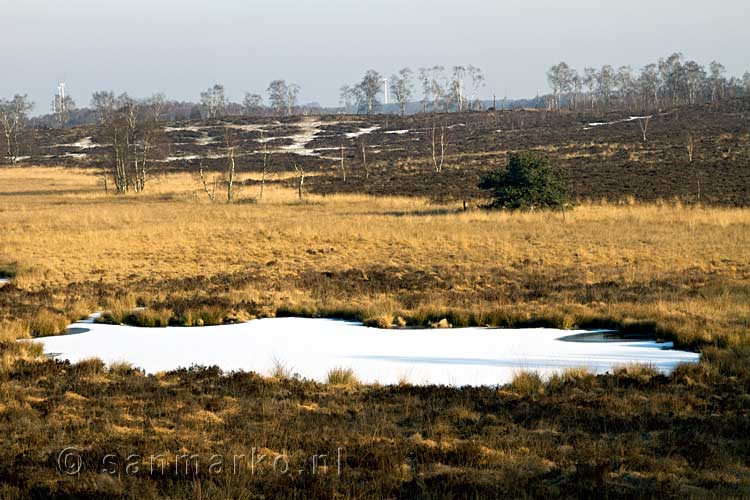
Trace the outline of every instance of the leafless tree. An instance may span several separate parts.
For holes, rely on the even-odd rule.
[[[694,61],[689,61],[684,65],[685,77],[685,85],[687,89],[688,97],[689,104],[696,104],[702,96],[706,80],[706,73],[704,68]]]
[[[365,172],[365,179],[369,179],[369,173],[370,175],[367,159],[367,143],[366,136],[364,135],[360,137],[359,143],[360,151],[361,151],[363,168]]]
[[[203,186],[204,190],[208,197],[210,202],[215,202],[215,197],[216,189],[218,182],[218,178],[214,177],[212,182],[212,186],[209,190],[209,182],[204,172],[203,165],[201,162],[199,169],[199,176]]]
[[[99,91],[93,93],[90,104],[93,109],[95,110],[99,124],[104,124],[110,120],[115,110],[115,94],[111,91]]]
[[[551,67],[547,74],[548,83],[552,91],[553,101],[553,107],[559,111],[561,107],[561,97],[570,91],[572,80],[571,68],[564,61],[558,64]]]
[[[467,72],[466,68],[463,66],[454,66],[452,69],[452,75],[450,85],[450,90],[452,94],[452,98],[456,105],[457,111],[463,111],[465,102],[465,80]]]
[[[243,105],[244,111],[247,116],[258,116],[263,114],[263,100],[262,96],[258,94],[254,94],[246,92],[243,101]]]
[[[406,107],[412,95],[412,71],[408,68],[402,68],[398,73],[391,76],[390,90],[397,102],[402,116],[405,115]]]
[[[268,142],[265,137],[265,132],[261,129],[262,161],[263,161],[259,199],[263,198],[265,182],[268,174],[270,163],[270,153],[268,147]]]
[[[224,115],[226,107],[225,91],[223,85],[216,84],[200,94],[201,105],[205,117],[209,119],[219,117]]]
[[[593,110],[595,106],[597,82],[597,72],[595,68],[590,67],[586,67],[584,70],[583,82],[587,89],[589,96],[591,104],[591,109]]]
[[[271,107],[277,115],[285,114],[291,116],[296,105],[300,87],[296,84],[288,84],[283,80],[274,80],[269,85],[267,90]]]
[[[384,83],[383,77],[377,72],[373,70],[368,70],[365,74],[360,82],[356,87],[356,95],[358,99],[358,107],[369,115],[374,113],[380,106],[378,96],[383,89]]]
[[[436,121],[433,120],[432,132],[431,137],[432,157],[434,169],[436,173],[442,172],[444,164],[446,149],[447,149],[446,134],[446,128],[444,124],[441,124],[439,132]]]
[[[99,115],[103,120],[102,129],[111,149],[112,159],[112,174],[116,193],[121,194],[129,191],[142,192],[146,186],[148,170],[154,150],[157,146],[163,132],[159,122],[159,104],[150,100],[138,101],[130,97],[125,93],[113,100],[109,99],[110,92],[98,92],[91,101],[99,104]]]
[[[421,100],[422,108],[422,112],[425,113],[427,112],[427,106],[431,99],[432,92],[432,88],[429,68],[419,68],[419,81],[421,85],[423,95]]]
[[[226,176],[227,184],[227,203],[231,203],[234,198],[234,185],[236,170],[236,143],[234,135],[230,127],[225,127],[224,134],[225,144],[227,159],[227,172]]]
[[[298,194],[299,200],[303,200],[303,189],[304,185],[305,173],[304,168],[299,166],[296,162],[293,165],[298,177]]]
[[[656,109],[659,107],[659,100],[660,78],[657,64],[650,64],[644,67],[638,80],[639,89],[642,101],[645,109],[651,108]]]
[[[0,99],[0,125],[6,143],[7,155],[8,160],[15,165],[20,154],[21,142],[21,136],[26,127],[28,118],[28,114],[33,108],[33,103],[29,100],[27,95],[20,95],[16,94],[11,100]]]
[[[474,109],[478,107],[479,99],[479,93],[481,89],[485,84],[485,78],[481,69],[472,65],[466,67],[471,83],[470,108]]]
[[[652,116],[646,116],[644,117],[640,117],[636,120],[642,133],[644,142],[647,142],[647,134],[650,123]]]
[[[354,107],[357,100],[356,95],[356,89],[355,89],[348,85],[343,85],[340,89],[340,104],[344,109],[344,113],[353,113],[357,110]]]
[[[345,164],[345,146],[342,144],[340,148],[340,165],[342,176],[342,180],[345,182],[347,178]]]
[[[716,61],[712,61],[710,64],[710,70],[711,74],[710,78],[711,94],[711,101],[719,101],[723,96],[725,83],[725,79],[723,75],[726,73],[726,69],[723,65]]]
[[[600,102],[607,108],[610,104],[611,98],[613,91],[615,72],[612,66],[608,65],[604,65],[596,75],[597,87]]]
[[[686,143],[686,147],[688,155],[689,162],[691,163],[693,162],[694,154],[696,143],[695,139],[692,133],[688,133]]]
[[[146,100],[145,104],[149,109],[150,114],[152,119],[157,123],[161,122],[164,115],[164,110],[167,104],[166,97],[164,93],[154,93],[151,97]]]
[[[74,100],[70,96],[57,94],[54,98],[52,105],[52,110],[58,127],[64,127],[70,118],[70,114],[76,107]]]
[[[439,108],[440,103],[445,100],[446,94],[446,85],[444,71],[444,67],[437,65],[430,68],[430,89],[433,105],[433,112],[437,112]],[[444,109],[448,107],[445,104]]]

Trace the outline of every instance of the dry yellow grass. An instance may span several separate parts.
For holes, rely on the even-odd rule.
[[[485,310],[500,304],[488,291],[501,284],[486,282],[489,268],[542,279],[563,274],[578,288],[616,282],[624,286],[657,286],[683,274],[723,277],[726,289],[686,296],[675,303],[669,294],[638,304],[600,302],[562,304],[531,300],[524,307],[547,314],[558,310],[564,325],[588,314],[662,319],[679,330],[680,321],[722,324],[750,316],[747,288],[750,272],[750,209],[688,208],[672,203],[653,205],[586,204],[567,214],[533,213],[517,214],[458,210],[459,206],[438,206],[421,199],[356,195],[308,196],[301,205],[294,191],[266,185],[265,198],[257,204],[209,203],[194,175],[174,174],[152,179],[143,195],[105,196],[97,178],[87,171],[49,168],[0,168],[0,261],[18,263],[17,285],[25,290],[60,289],[76,282],[97,282],[106,287],[202,276],[210,277],[261,269],[273,277],[273,287],[267,280],[250,281],[225,293],[231,302],[254,301],[273,307],[348,308],[362,311],[364,317],[396,317],[399,312],[427,308],[434,310],[455,308],[455,294],[465,291],[472,307]],[[313,294],[295,281],[302,271],[360,271],[365,274],[372,268],[391,268],[407,274],[426,273],[436,284],[452,275],[464,279],[450,287],[450,295],[441,290],[424,290],[418,304],[405,303],[399,293],[386,291],[358,298]],[[242,186],[238,197],[257,197],[258,187]],[[138,291],[141,299],[163,299],[163,293]],[[707,328],[694,334],[706,339],[719,334],[717,329]],[[135,306],[135,294],[120,299],[124,308]]]

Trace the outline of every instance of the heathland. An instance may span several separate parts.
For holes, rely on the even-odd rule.
[[[0,288],[0,323],[3,336],[0,411],[4,428],[0,493],[6,497],[187,496],[214,498],[289,495],[348,498],[549,496],[745,496],[750,493],[748,403],[750,347],[750,210],[667,201],[584,202],[568,212],[509,213],[479,210],[459,202],[361,194],[299,195],[281,182],[271,183],[259,199],[256,172],[242,172],[235,203],[210,203],[195,173],[162,173],[151,179],[146,192],[119,196],[104,193],[97,170],[39,167],[0,170],[0,267],[13,280]],[[354,373],[332,373],[330,385],[294,379],[281,365],[274,374],[220,374],[216,369],[193,369],[147,377],[128,365],[105,367],[95,360],[74,365],[41,358],[34,345],[13,343],[14,338],[63,333],[66,323],[97,310],[109,311],[110,320],[138,323],[211,324],[279,314],[355,318],[380,326],[427,325],[445,319],[451,325],[555,325],[563,328],[601,326],[647,331],[703,354],[701,363],[665,377],[643,366],[596,378],[581,369],[543,382],[532,374],[520,374],[511,386],[477,389],[400,386],[361,386]],[[283,456],[295,466],[294,474],[251,474],[246,466],[208,470],[212,455],[250,454],[254,446],[269,457]],[[76,446],[83,460],[81,474],[69,476],[58,471],[58,453],[67,446]],[[200,469],[173,471],[175,454],[198,454]],[[172,457],[167,475],[146,470],[149,455]],[[326,474],[306,468],[313,454],[329,454]],[[125,471],[132,453],[141,468]],[[148,309],[133,316],[136,305]]]
[[[0,290],[0,498],[194,497],[199,498],[337,498],[676,497],[750,497],[750,168],[747,99],[656,112],[646,123],[622,113],[580,113],[525,110],[412,116],[227,118],[168,125],[155,146],[143,191],[114,195],[111,179],[112,152],[98,127],[30,130],[28,157],[17,166],[0,168],[0,278],[11,278]],[[38,345],[17,339],[63,334],[69,322],[101,310],[105,321],[151,326],[221,324],[284,315],[356,319],[381,328],[467,326],[605,327],[651,334],[702,354],[700,363],[663,375],[648,367],[629,367],[601,377],[576,369],[546,380],[521,372],[510,386],[473,388],[364,385],[356,381],[356,366],[331,372],[327,385],[297,378],[281,362],[272,373],[221,373],[217,368],[201,367],[148,376],[124,363],[106,367],[96,359],[76,364],[45,358]],[[486,194],[476,187],[483,174],[501,167],[513,151],[529,151],[545,156],[569,178],[575,206],[563,211],[508,212],[483,210]],[[253,455],[266,455],[263,474],[248,465],[208,469],[213,456]],[[72,472],[59,453],[74,446],[82,463],[77,475]],[[225,203],[229,159],[235,159],[233,202]],[[170,461],[166,473],[155,473],[148,458],[161,455]],[[268,465],[281,455],[294,472],[281,473]],[[311,467],[313,455],[328,454],[325,467]],[[445,142],[446,157],[433,156],[435,140]],[[187,472],[177,455],[198,455]]]

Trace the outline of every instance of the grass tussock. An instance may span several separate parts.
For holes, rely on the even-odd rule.
[[[6,343],[14,341],[18,339],[23,339],[30,338],[31,332],[29,322],[24,320],[6,320],[0,322],[0,342]]]
[[[517,393],[528,396],[533,396],[542,393],[544,389],[544,381],[539,373],[531,371],[523,371],[516,374],[509,386],[511,390]]]
[[[273,359],[271,368],[269,374],[270,377],[277,380],[285,380],[292,379],[294,376],[292,368],[282,361],[278,359]]]
[[[131,363],[124,361],[117,361],[109,364],[107,368],[107,373],[115,376],[119,376],[126,377],[132,374],[141,373],[141,371],[133,366]]]
[[[355,387],[359,385],[359,381],[356,376],[353,370],[350,368],[337,367],[330,370],[327,375],[327,383],[336,386]]]
[[[29,322],[29,332],[32,337],[41,337],[59,335],[64,333],[70,322],[68,316],[44,309],[42,309],[33,316]]]
[[[98,358],[87,358],[89,359],[84,359],[74,364],[73,364],[72,368],[74,372],[80,375],[86,376],[87,375],[96,375],[105,373],[106,364],[100,359]]]

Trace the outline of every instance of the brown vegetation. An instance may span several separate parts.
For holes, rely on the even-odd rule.
[[[263,200],[255,204],[210,204],[194,176],[175,174],[152,179],[145,193],[106,197],[91,172],[47,168],[0,170],[0,262],[14,262],[14,281],[0,288],[1,369],[0,418],[6,431],[0,438],[0,497],[110,496],[140,498],[156,496],[222,498],[246,495],[369,498],[553,496],[580,497],[747,496],[750,492],[748,413],[750,212],[746,209],[658,204],[584,204],[568,214],[465,211],[457,204],[435,204],[419,198],[307,195],[301,204],[294,190],[266,184]],[[95,310],[108,310],[112,321],[158,326],[173,322],[195,325],[285,314],[319,315],[366,319],[374,326],[520,325],[603,326],[649,331],[703,352],[702,362],[667,377],[640,366],[597,377],[582,371],[568,371],[546,382],[522,373],[508,387],[468,389],[409,386],[407,378],[397,387],[361,386],[342,370],[326,385],[295,379],[281,363],[272,378],[199,369],[147,377],[126,363],[107,368],[95,360],[74,365],[39,359],[39,347],[7,340],[32,334],[59,333],[60,316],[70,321]],[[114,452],[121,464],[128,454],[197,453],[206,462],[214,454],[249,453],[253,446],[288,455],[295,465],[314,455],[344,449],[342,475],[211,475],[205,470],[190,476],[111,475],[100,472],[102,456]],[[86,468],[78,477],[59,473],[55,460],[65,446],[79,446]],[[257,195],[253,186],[244,185],[234,201]]]

